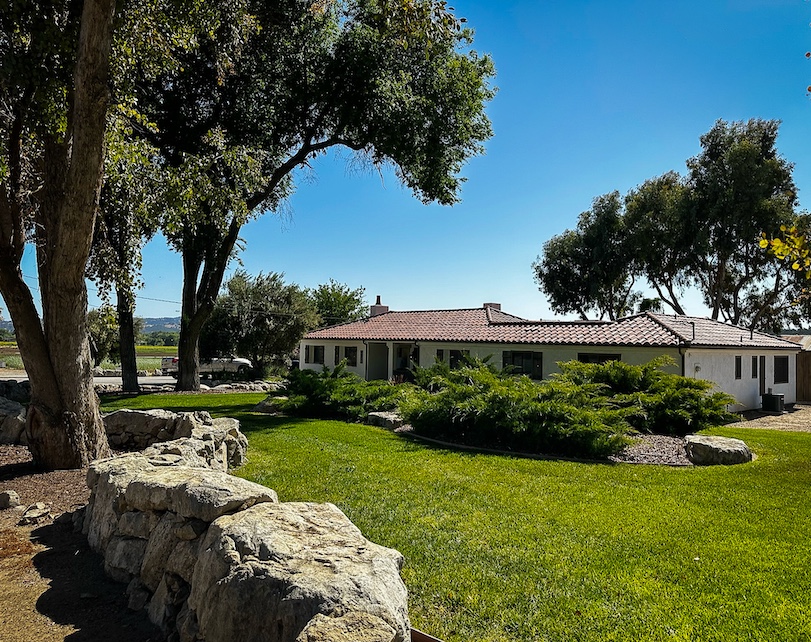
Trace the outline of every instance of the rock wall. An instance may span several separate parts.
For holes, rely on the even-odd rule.
[[[106,572],[116,579],[127,583],[131,609],[147,608],[151,620],[165,631],[170,640],[182,642],[405,642],[410,636],[405,587],[399,575],[403,557],[398,552],[369,542],[339,509],[332,504],[280,503],[274,490],[227,474],[224,469],[228,462],[229,444],[240,443],[238,427],[204,423],[191,428],[191,436],[149,446],[145,451],[94,462],[88,472],[91,502],[76,518],[92,548],[103,556]],[[181,420],[177,432],[187,432]]]

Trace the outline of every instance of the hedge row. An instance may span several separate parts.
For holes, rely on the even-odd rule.
[[[662,368],[672,362],[664,358],[637,367],[613,360],[604,364],[560,363],[561,372],[551,379],[538,382],[500,370],[481,360],[469,360],[453,371],[444,363],[414,370],[414,384],[395,384],[383,381],[364,381],[340,366],[333,370],[292,372],[288,384],[288,400],[281,405],[285,411],[303,416],[361,420],[371,411],[398,410],[418,434],[481,447],[602,459],[622,449],[628,443],[627,434],[635,431],[675,435],[682,435],[732,420],[725,407],[734,400],[726,394],[714,392],[710,383],[663,372]]]

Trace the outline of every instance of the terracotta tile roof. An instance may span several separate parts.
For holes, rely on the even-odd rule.
[[[651,314],[650,316],[695,346],[770,348],[797,350],[799,346],[785,339],[761,332],[756,331],[752,332],[749,329],[720,322],[705,318],[684,316],[657,314]]]
[[[519,344],[660,347],[676,347],[687,344],[718,347],[758,347],[798,349],[797,345],[756,331],[751,338],[748,330],[697,317],[677,317],[645,313],[613,321],[531,321],[491,308],[473,309],[413,311],[400,312],[392,311],[358,321],[317,330],[306,335],[305,340],[403,341],[407,342],[428,341],[462,343],[498,343]],[[695,324],[695,340],[693,340],[693,324]]]

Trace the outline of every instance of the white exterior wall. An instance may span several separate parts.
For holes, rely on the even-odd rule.
[[[437,350],[444,349],[447,360],[449,350],[469,350],[470,356],[483,359],[491,355],[490,363],[501,369],[503,361],[502,356],[503,351],[520,351],[541,352],[543,356],[543,377],[548,379],[551,374],[559,372],[558,362],[577,360],[580,353],[602,354],[619,354],[622,361],[630,364],[639,365],[666,354],[674,360],[675,365],[667,370],[677,374],[681,372],[681,359],[677,349],[655,348],[560,346],[549,346],[518,344],[465,344],[420,342],[420,366],[429,367],[434,364]]]
[[[710,381],[716,384],[717,389],[733,396],[739,403],[730,409],[736,411],[761,408],[762,404],[760,393],[760,365],[758,365],[758,376],[753,379],[751,361],[753,357],[765,356],[765,393],[784,394],[784,403],[790,404],[796,403],[796,353],[784,350],[753,349],[731,350],[711,350],[689,349],[685,355],[685,375]],[[785,384],[774,384],[774,356],[787,356],[789,360],[788,367],[789,382]],[[735,379],[735,356],[741,356],[741,379]]]
[[[729,409],[735,411],[761,408],[760,379],[752,377],[751,358],[766,356],[765,391],[784,395],[785,404],[796,403],[796,353],[784,350],[752,349],[733,350],[727,349],[688,349],[684,356],[684,375],[714,382],[716,389],[734,397],[738,403]],[[435,363],[437,350],[443,350],[447,361],[450,350],[468,351],[470,356],[482,359],[491,356],[490,363],[501,369],[503,351],[529,351],[543,353],[543,378],[559,371],[557,362],[576,360],[581,353],[618,354],[625,363],[640,365],[662,355],[669,355],[675,363],[668,371],[678,374],[682,373],[682,357],[677,348],[664,348],[560,346],[549,346],[518,344],[481,344],[438,342],[417,342],[419,349],[419,366],[428,368]],[[335,346],[340,347],[339,362],[343,357],[345,346],[356,347],[358,352],[358,364],[346,369],[366,379],[369,372],[369,346],[380,348],[375,354],[385,355],[386,364],[374,364],[374,369],[381,377],[386,370],[390,379],[395,368],[395,347],[403,342],[376,342],[320,340],[316,341],[302,341],[300,347],[300,368],[305,369],[321,370],[322,364],[305,363],[305,346],[310,345],[311,357],[314,345],[324,346],[324,365],[331,369],[335,367]],[[774,384],[774,356],[788,356],[789,383]],[[742,358],[741,379],[735,379],[735,356]]]
[[[361,377],[365,377],[367,356],[366,353],[366,347],[363,342],[351,341],[332,341],[320,340],[318,341],[301,341],[300,346],[299,363],[302,370],[306,369],[319,371],[325,366],[332,369],[337,365],[335,359],[335,347],[338,346],[340,351],[338,363],[343,360],[344,350],[345,347],[356,347],[358,352],[357,366],[346,366],[347,371],[352,372]],[[314,346],[324,346],[324,364],[309,363],[305,363],[305,358],[306,350],[305,346],[309,346],[311,361]]]

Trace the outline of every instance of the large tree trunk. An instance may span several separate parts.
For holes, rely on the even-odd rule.
[[[182,254],[183,270],[183,287],[180,336],[178,348],[178,362],[179,370],[176,391],[199,391],[200,384],[199,369],[199,340],[202,329],[212,312],[223,280],[224,274],[235,245],[242,225],[233,217],[224,235],[196,230],[184,241]],[[200,279],[199,288],[197,283],[198,275]]]
[[[87,297],[84,275],[92,235],[102,171],[108,76],[114,0],[84,0],[82,12],[77,61],[65,134],[43,139],[42,187],[37,199],[36,247],[44,323],[40,322],[29,290],[23,281],[20,266],[24,240],[19,231],[24,228],[22,200],[27,197],[18,189],[19,167],[13,164],[3,183],[0,242],[0,287],[18,334],[18,343],[31,385],[31,401],[26,418],[29,447],[36,463],[48,469],[78,468],[109,452],[94,389],[86,323]],[[12,130],[9,158],[14,164],[20,160],[19,151],[24,145],[20,130]],[[16,113],[20,122],[25,104]]]
[[[122,377],[122,388],[124,392],[141,392],[138,380],[135,339],[133,307],[131,294],[121,288],[117,288],[117,312],[119,327],[119,341]]]

